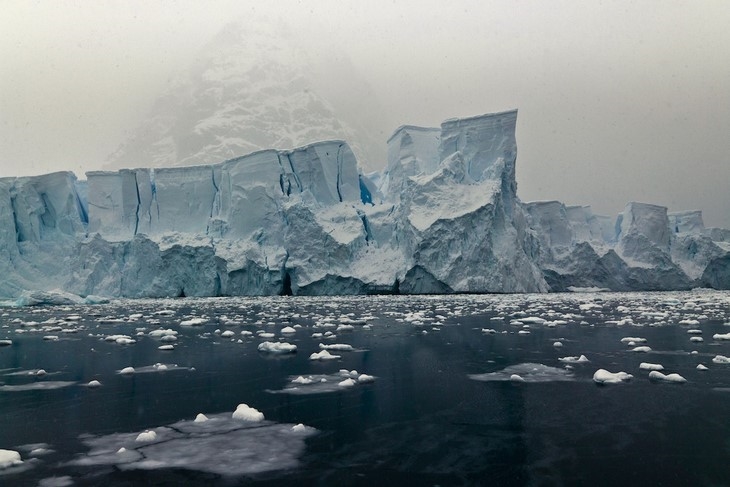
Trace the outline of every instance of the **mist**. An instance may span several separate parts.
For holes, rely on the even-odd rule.
[[[702,209],[706,226],[730,227],[730,137],[730,63],[730,5],[723,1],[677,2],[497,2],[278,2],[272,7],[253,2],[86,2],[33,3],[9,0],[3,3],[0,79],[0,177],[38,174],[69,169],[81,177],[87,171],[101,169],[108,157],[145,120],[156,97],[194,58],[199,49],[232,19],[281,25],[313,59],[313,76],[324,76],[345,102],[350,88],[362,107],[350,115],[377,132],[383,145],[392,131],[400,124],[436,126],[445,119],[518,108],[518,193],[523,201],[557,199],[569,204],[591,204],[596,213],[616,215],[628,201],[652,202],[677,210]],[[345,65],[363,77],[358,87],[338,86],[338,69]]]

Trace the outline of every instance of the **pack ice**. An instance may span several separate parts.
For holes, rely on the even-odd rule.
[[[325,141],[288,151],[264,150],[212,165],[86,173],[87,181],[78,181],[72,172],[61,172],[34,177],[0,179],[0,296],[12,299],[34,296],[65,296],[158,297],[231,295],[490,292],[546,292],[591,287],[619,290],[684,289],[699,286],[730,289],[730,231],[704,228],[700,212],[668,213],[666,207],[630,202],[616,220],[591,213],[590,207],[569,207],[557,201],[522,203],[516,194],[516,110],[442,122],[440,129],[409,126],[399,127],[388,141],[388,165],[382,174],[362,175],[346,141]]]

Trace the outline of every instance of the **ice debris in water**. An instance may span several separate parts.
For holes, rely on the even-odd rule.
[[[157,438],[157,434],[154,432],[156,431],[148,430],[138,434],[135,441],[138,442],[148,442],[155,441]]]
[[[242,403],[237,406],[236,410],[232,413],[232,418],[235,419],[251,422],[259,422],[264,420],[264,416],[261,412],[256,409],[249,406],[246,404]]]
[[[657,364],[651,363],[644,362],[640,363],[639,368],[643,370],[658,371],[664,370],[664,368],[661,364]]]
[[[90,388],[97,388],[102,386],[101,382],[97,380],[91,380],[91,381],[87,383],[87,387]]]
[[[290,326],[289,326],[282,328],[281,331],[282,334],[292,334],[296,333],[296,329]]]
[[[716,355],[712,360],[713,363],[720,364],[730,364],[730,358],[727,357],[722,355]]]
[[[638,346],[634,348],[629,351],[635,352],[642,353],[647,353],[652,351],[651,347],[645,346]]]
[[[513,380],[512,376],[517,375],[525,382],[573,381],[574,378],[571,372],[562,368],[552,367],[536,363],[523,363],[509,366],[499,371],[481,374],[470,374],[469,378],[480,381],[506,381]]]
[[[341,369],[338,373],[326,375],[316,375],[289,377],[289,383],[281,390],[272,390],[266,391],[272,393],[285,393],[298,395],[315,394],[330,392],[334,392],[343,388],[353,387],[358,384],[366,384],[374,382],[376,377],[366,374],[361,374],[356,370]]]
[[[319,352],[313,353],[309,356],[310,360],[330,360],[342,358],[340,357],[342,356],[330,354],[327,350],[322,350]]]
[[[594,374],[593,379],[595,383],[602,384],[613,384],[625,382],[630,380],[634,377],[632,375],[622,371],[615,373],[610,372],[604,369],[598,369]]]
[[[275,423],[259,420],[258,411],[247,407],[248,413],[255,416],[256,421],[242,421],[226,413],[211,415],[208,421],[198,422],[187,420],[153,429],[157,440],[149,442],[137,442],[138,433],[118,433],[95,437],[91,436],[81,439],[90,451],[85,455],[80,456],[71,461],[70,465],[87,466],[111,466],[122,471],[129,470],[183,469],[230,477],[248,475],[277,470],[289,470],[298,467],[298,459],[304,451],[306,438],[317,433],[316,429],[305,426]],[[245,405],[241,405],[236,411],[243,411]]]
[[[8,339],[2,339],[4,340],[0,340],[0,346],[8,346],[12,345],[12,340]]]
[[[351,345],[347,344],[340,344],[338,343],[326,345],[321,343],[320,342],[319,347],[322,350],[347,351],[353,351],[354,349]]]
[[[351,387],[357,384],[356,383],[352,378],[348,378],[338,383],[338,386],[343,387]]]
[[[649,379],[656,381],[662,382],[679,383],[687,383],[686,379],[680,375],[676,373],[666,375],[656,370],[652,370],[649,374]]]
[[[10,450],[0,449],[0,471],[23,463],[20,454],[16,451]]]
[[[135,372],[135,368],[130,366],[124,368],[119,371],[119,374],[126,375],[134,374]]]
[[[708,370],[708,369],[705,365],[701,364],[698,364],[696,368],[697,370],[704,371]]]
[[[730,333],[725,333],[727,334],[714,334],[713,337],[714,340],[724,341],[726,340],[730,340]]]
[[[283,342],[272,342],[266,341],[258,344],[258,351],[265,352],[275,354],[279,354],[294,353],[297,349],[296,345]]]
[[[195,423],[199,423],[208,421],[209,420],[207,416],[206,415],[202,413],[198,413],[195,418],[194,421]]]
[[[184,320],[180,322],[180,326],[198,326],[206,324],[208,321],[208,319],[207,319],[199,317],[195,318],[192,318],[188,320]]]
[[[558,358],[559,361],[565,363],[585,363],[589,362],[589,361],[585,355],[581,355],[577,357],[575,356],[570,356]]]

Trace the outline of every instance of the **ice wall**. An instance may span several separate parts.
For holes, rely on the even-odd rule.
[[[515,135],[516,111],[445,121],[439,130],[404,125],[389,140],[390,162],[383,175],[359,175],[355,157],[345,141],[320,142],[289,151],[264,150],[212,165],[159,169],[136,169],[88,173],[86,183],[67,172],[35,177],[0,179],[0,297],[16,297],[25,291],[61,289],[81,295],[141,297],[282,294],[498,292],[562,291],[577,287],[641,290],[687,289],[696,286],[730,288],[730,232],[719,229],[705,229],[699,211],[668,213],[666,207],[631,202],[616,219],[593,214],[589,206],[567,206],[557,201],[522,203],[517,196],[515,176],[516,150]]]

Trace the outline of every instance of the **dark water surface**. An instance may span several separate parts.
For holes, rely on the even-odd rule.
[[[730,354],[730,342],[712,336],[730,333],[730,293],[699,291],[685,293],[323,298],[237,298],[123,301],[105,305],[0,309],[0,338],[13,341],[0,349],[0,449],[20,451],[24,464],[0,471],[0,485],[666,485],[730,485],[730,365],[712,362]],[[665,374],[678,373],[688,382],[679,384],[650,381],[640,362],[663,364]],[[598,368],[634,375],[628,383],[600,386],[591,379]],[[355,351],[329,351],[342,357],[326,361],[309,360],[320,344],[350,344]],[[262,411],[266,421],[254,424],[230,418],[241,402]],[[297,353],[277,355],[257,351],[263,341],[283,341],[297,345]],[[375,377],[374,382],[337,386],[352,369]],[[148,333],[161,328],[177,331],[177,341],[164,342]],[[621,338],[644,338],[650,352],[637,352]],[[137,343],[122,345],[104,338],[116,334],[128,335]],[[155,442],[134,441],[145,429],[158,432]],[[568,366],[558,358],[583,355],[590,361]],[[298,375],[318,382],[289,391]],[[195,316],[208,320],[204,325],[180,326]],[[547,373],[539,374],[523,364],[543,364]],[[207,423],[191,423],[199,412],[213,419]],[[282,328],[297,325],[295,334],[281,335]],[[131,365],[138,373],[123,375],[117,372]],[[100,380],[101,388],[86,387],[90,380]],[[260,330],[276,335],[272,338],[257,337]],[[524,381],[509,380],[515,369]],[[340,324],[352,325],[352,330],[336,330]],[[311,337],[329,331],[337,337]],[[174,351],[157,349],[169,342]]]

